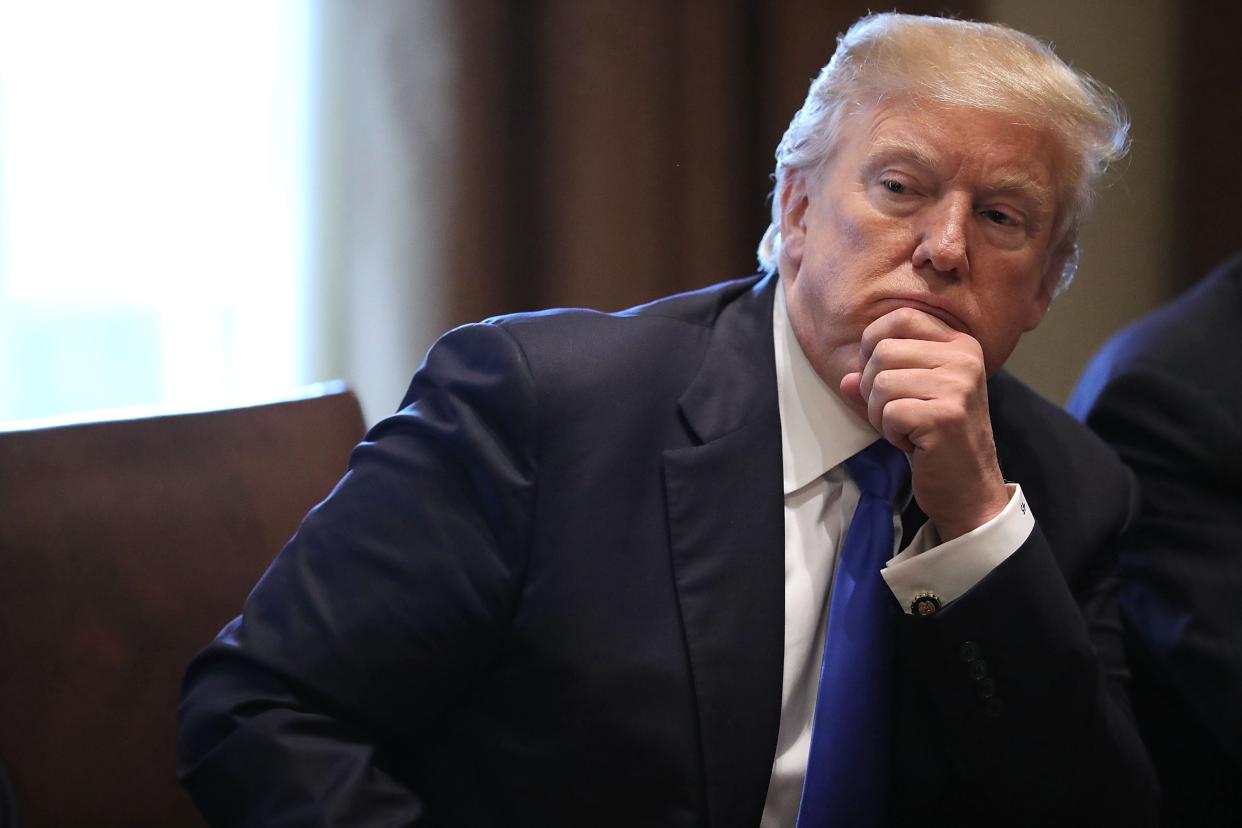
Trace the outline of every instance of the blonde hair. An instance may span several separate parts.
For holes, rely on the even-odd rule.
[[[1077,267],[1077,231],[1092,205],[1099,180],[1111,164],[1124,156],[1128,148],[1129,122],[1123,103],[1110,89],[1065,64],[1046,43],[1002,25],[892,13],[864,16],[839,38],[836,52],[812,83],[802,108],[795,114],[777,148],[771,222],[758,247],[759,262],[768,273],[776,270],[781,248],[779,225],[781,196],[793,171],[818,171],[832,151],[844,119],[890,97],[907,96],[933,104],[1010,114],[1058,136],[1069,157],[1068,184],[1063,190],[1054,244],[1065,254],[1065,264],[1057,292],[1069,284]]]

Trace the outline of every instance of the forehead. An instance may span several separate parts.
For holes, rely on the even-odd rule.
[[[974,187],[992,190],[1021,190],[1050,203],[1060,189],[1060,144],[1050,130],[1033,127],[1008,114],[964,108],[914,104],[906,100],[873,107],[851,123],[856,129],[842,131],[843,147],[863,168],[890,163],[909,164],[945,178],[961,178]]]

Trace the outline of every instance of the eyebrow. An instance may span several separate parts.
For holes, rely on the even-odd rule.
[[[873,142],[863,166],[863,174],[870,177],[885,165],[896,160],[908,161],[927,170],[934,170],[941,160],[925,146],[915,142],[895,137],[883,137]],[[998,173],[988,184],[988,193],[998,195],[1010,194],[1030,200],[1038,212],[1049,213],[1053,207],[1050,189],[1034,177],[1024,172],[1010,169]]]
[[[1022,172],[1009,170],[999,173],[990,183],[989,191],[996,194],[1011,194],[1028,199],[1034,204],[1037,210],[1046,213],[1051,210],[1051,194],[1048,187],[1029,174]]]
[[[939,159],[923,145],[902,139],[890,137],[875,139],[868,152],[864,168],[868,172],[874,172],[876,168],[897,159],[907,160],[929,170],[937,166]]]

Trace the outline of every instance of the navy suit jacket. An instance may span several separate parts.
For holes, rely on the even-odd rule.
[[[1206,277],[1194,290],[1117,334],[1099,353],[1082,377],[1070,407],[1113,446],[1138,476],[1143,495],[1141,511],[1122,550],[1122,613],[1133,670],[1135,713],[1164,788],[1163,825],[1206,827],[1238,824],[1242,814],[1242,462],[1242,261],[1241,257]]]
[[[353,453],[350,470],[329,498],[312,512],[246,601],[245,610],[190,666],[182,699],[178,773],[204,813],[219,825],[660,826],[757,826],[764,803],[780,718],[784,620],[782,467],[771,324],[775,278],[751,277],[615,314],[563,311],[505,317],[451,331],[432,347],[399,412],[376,426]],[[940,824],[1149,824],[1151,777],[1130,717],[1116,610],[1115,542],[1133,506],[1131,480],[1112,453],[1076,422],[1004,374],[990,384],[994,427],[1006,476],[1022,483],[1040,524],[1026,543],[970,592],[928,619],[900,616],[890,821],[934,818]]]

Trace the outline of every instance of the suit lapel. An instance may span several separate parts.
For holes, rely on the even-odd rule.
[[[779,726],[783,661],[784,585],[782,469],[771,321],[774,278],[768,277],[724,309],[719,317],[701,370],[680,401],[683,416],[702,444],[665,453],[665,477],[674,571],[697,699],[709,825],[715,828],[758,824],[770,777]]]

